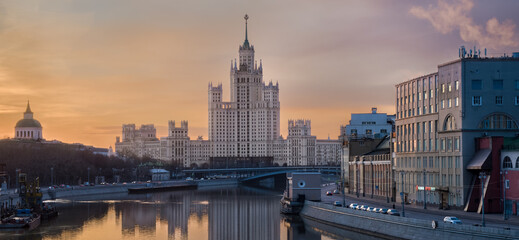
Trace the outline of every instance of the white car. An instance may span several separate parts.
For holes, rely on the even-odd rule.
[[[451,216],[447,216],[443,219],[444,223],[458,224],[462,224],[461,220],[460,220],[456,217]]]

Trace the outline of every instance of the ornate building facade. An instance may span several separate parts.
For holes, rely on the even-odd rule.
[[[190,140],[188,133],[188,121],[182,121],[180,127],[175,127],[175,121],[169,121],[168,137],[157,139],[153,125],[144,125],[139,129],[135,129],[135,124],[123,125],[123,140],[117,138],[116,151],[121,154],[129,153],[141,157],[145,156],[172,162],[185,167],[200,167],[209,166],[213,160],[236,162],[253,162],[257,161],[274,165],[314,165],[339,164],[342,154],[341,142],[337,140],[317,140],[311,133],[310,120],[289,120],[289,133],[286,140],[280,134],[280,117],[279,84],[267,83],[263,82],[263,68],[261,59],[258,65],[255,59],[255,48],[248,42],[247,25],[248,16],[246,14],[245,39],[239,50],[239,61],[231,61],[230,74],[230,102],[224,102],[222,85],[209,83],[208,90],[208,140],[204,140],[200,137],[196,140]],[[319,149],[319,156],[316,155],[316,149]]]
[[[478,161],[479,152],[476,142],[477,137],[515,137],[519,132],[519,53],[509,56],[491,58],[470,52],[469,56],[462,46],[459,59],[439,65],[436,72],[400,83],[396,85],[396,133],[394,166],[397,192],[403,192],[404,201],[439,204],[442,208],[456,207],[461,208],[466,207],[471,194],[469,186],[473,183],[480,184],[478,174],[491,174]],[[424,196],[424,186],[432,188]]]

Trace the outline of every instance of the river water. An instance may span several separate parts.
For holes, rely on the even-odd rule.
[[[229,240],[256,239],[261,240],[324,239],[370,239],[370,237],[298,218],[288,218],[280,214],[280,193],[243,187],[230,187],[228,188],[213,188],[145,194],[118,194],[99,196],[70,200],[58,200],[52,203],[58,207],[60,214],[57,218],[43,223],[36,229],[29,231],[12,232],[0,231],[0,239],[112,239],[171,239],[202,240],[206,239],[215,240]]]

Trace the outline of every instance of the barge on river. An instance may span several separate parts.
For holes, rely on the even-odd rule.
[[[132,194],[135,193],[145,193],[156,192],[167,191],[182,190],[186,190],[197,189],[198,187],[197,183],[193,182],[185,182],[187,183],[169,184],[153,184],[147,183],[150,184],[144,187],[132,188],[128,188],[128,193]]]
[[[26,228],[33,229],[39,226],[41,221],[41,215],[36,213],[32,213],[30,209],[18,209],[15,214],[9,217],[0,220],[0,229]]]

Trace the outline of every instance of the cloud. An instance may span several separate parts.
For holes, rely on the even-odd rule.
[[[517,47],[519,43],[515,35],[515,25],[513,21],[507,20],[500,22],[495,17],[488,20],[485,27],[474,23],[473,19],[468,15],[474,6],[473,0],[455,0],[451,1],[443,0],[438,0],[438,6],[429,5],[427,9],[417,6],[412,7],[409,12],[417,18],[428,20],[436,30],[443,34],[449,33],[455,30],[459,30],[460,38],[466,42],[473,42],[485,47],[496,49],[502,47]]]

